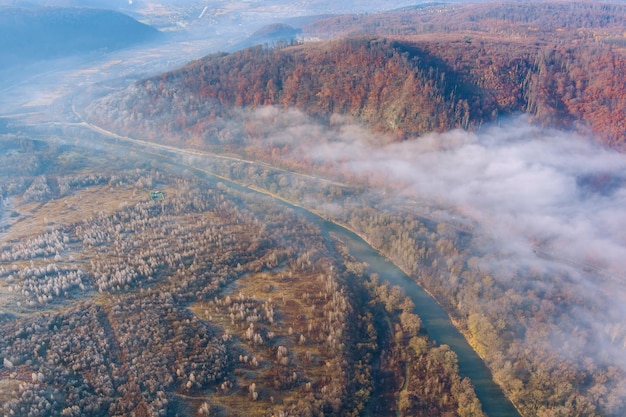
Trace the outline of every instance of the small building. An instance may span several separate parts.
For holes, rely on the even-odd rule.
[[[149,192],[150,198],[154,201],[161,201],[165,199],[166,194],[164,191],[160,190],[154,190]]]

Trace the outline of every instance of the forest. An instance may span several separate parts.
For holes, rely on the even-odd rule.
[[[597,356],[598,349],[619,349],[626,338],[626,330],[615,312],[606,310],[609,299],[595,297],[571,271],[559,269],[535,269],[504,253],[474,225],[439,220],[437,203],[424,200],[416,203],[395,195],[403,186],[379,189],[386,182],[376,174],[365,179],[347,171],[339,171],[321,163],[306,153],[312,148],[302,143],[319,134],[322,141],[333,141],[332,131],[322,131],[303,115],[285,114],[275,109],[257,114],[243,114],[244,127],[230,127],[233,136],[240,132],[255,133],[238,141],[246,156],[281,164],[283,168],[238,158],[199,153],[193,160],[198,166],[208,166],[216,174],[309,208],[358,233],[411,276],[440,302],[493,371],[495,381],[500,383],[523,415],[622,415],[626,390],[623,370]],[[277,131],[291,132],[295,126],[307,126],[308,134],[281,143],[283,147],[303,146],[298,152],[278,154],[256,148],[253,143],[271,143]],[[577,321],[577,313],[582,310],[605,311],[601,330],[594,323]],[[547,340],[548,336],[568,339],[568,344],[557,349]],[[599,283],[608,279],[592,269],[584,272]],[[322,182],[319,177],[297,173],[304,170],[336,180]],[[493,268],[501,258],[511,263],[506,267]]]
[[[621,150],[624,142],[624,88],[621,76],[626,68],[622,32],[626,7],[615,5],[598,5],[594,3],[548,4],[539,5],[477,6],[460,6],[433,16],[426,8],[380,16],[338,17],[314,23],[304,29],[306,34],[334,33],[333,28],[345,28],[345,20],[359,28],[338,33],[352,37],[302,44],[280,43],[274,46],[257,46],[230,54],[220,53],[197,60],[180,69],[140,82],[127,90],[107,97],[87,109],[87,114],[94,120],[123,132],[148,135],[164,127],[190,145],[207,146],[219,136],[220,119],[235,117],[234,109],[270,105],[299,109],[322,120],[329,120],[332,115],[350,116],[374,129],[400,139],[412,138],[433,131],[443,131],[455,128],[472,129],[511,114],[525,112],[540,124],[593,133],[611,147]],[[454,28],[424,25],[423,19],[441,20],[446,16],[457,24]],[[150,124],[160,118],[168,120],[158,127]],[[417,27],[422,29],[413,33],[403,33]]]
[[[551,267],[547,270],[526,265],[519,259],[512,258],[480,232],[480,227],[446,221],[439,221],[432,202],[417,206],[403,198],[389,198],[394,189],[372,190],[371,186],[383,183],[380,178],[370,178],[370,186],[350,186],[334,182],[321,182],[317,179],[265,165],[207,157],[201,164],[210,164],[216,173],[288,200],[297,202],[357,232],[429,291],[446,308],[455,322],[493,371],[495,381],[502,385],[523,415],[620,415],[626,405],[626,388],[623,369],[595,355],[606,349],[620,349],[626,339],[626,329],[615,311],[608,309],[610,292],[596,298],[573,271]],[[596,323],[576,320],[582,308],[602,313],[603,327],[599,334],[594,330]],[[608,280],[594,269],[585,272],[599,283]],[[547,340],[548,336],[569,341],[565,346],[555,347]],[[506,267],[495,267],[501,258],[507,262]],[[354,184],[355,178],[347,177]]]

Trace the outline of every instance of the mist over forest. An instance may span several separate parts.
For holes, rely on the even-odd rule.
[[[349,145],[330,143],[313,151],[315,158],[338,161],[339,165],[362,175],[381,175],[388,178],[389,184],[400,184],[421,197],[456,207],[471,219],[480,222],[484,229],[515,247],[521,238],[532,239],[538,247],[547,251],[556,250],[566,258],[608,269],[614,273],[626,270],[624,240],[621,228],[625,220],[623,213],[626,160],[623,155],[575,133],[537,127],[529,123],[527,118],[518,116],[494,125],[488,125],[473,133],[457,130],[426,135],[418,140],[373,147],[355,139]]]

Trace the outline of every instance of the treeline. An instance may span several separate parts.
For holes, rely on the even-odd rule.
[[[626,23],[626,7],[619,3],[585,1],[567,2],[546,1],[548,2],[500,2],[466,3],[422,5],[418,7],[401,9],[384,13],[334,16],[317,20],[304,26],[302,35],[324,39],[337,37],[358,35],[407,36],[437,33],[446,34],[464,32],[476,35],[485,34],[500,36],[534,39],[544,42],[552,41],[563,42],[597,36],[622,36],[623,28]]]

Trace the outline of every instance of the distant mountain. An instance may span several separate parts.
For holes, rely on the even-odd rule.
[[[248,37],[245,41],[231,49],[236,50],[261,44],[273,45],[282,42],[291,42],[296,39],[302,30],[283,23],[277,23],[273,24],[267,25],[261,28]]]
[[[44,60],[60,58],[102,50],[115,50],[153,39],[160,33],[154,29],[118,12],[106,10],[85,8],[38,8],[34,9],[16,8],[0,8],[0,70]]]

